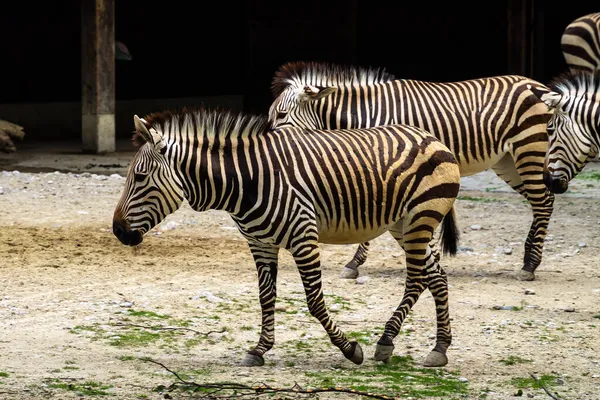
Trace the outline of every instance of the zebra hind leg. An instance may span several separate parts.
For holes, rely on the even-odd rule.
[[[341,273],[340,277],[344,279],[356,279],[359,275],[358,267],[364,264],[367,258],[368,251],[370,243],[368,242],[364,242],[359,245],[356,252],[351,261],[346,264]]]

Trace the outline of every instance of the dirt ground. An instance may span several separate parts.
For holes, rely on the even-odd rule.
[[[244,368],[239,365],[245,353],[258,340],[260,321],[256,272],[248,248],[227,214],[220,212],[195,213],[186,205],[149,233],[139,249],[124,247],[111,233],[112,213],[122,190],[127,157],[102,170],[96,159],[75,172],[29,172],[26,163],[5,166],[0,175],[0,399],[111,397],[121,399],[187,398],[189,391],[160,391],[178,379],[152,359],[198,384],[222,382],[287,387],[343,386],[406,398],[507,399],[516,396],[538,399],[551,398],[539,384],[561,399],[600,399],[600,287],[599,184],[592,165],[566,195],[558,196],[541,265],[533,282],[516,281],[515,272],[521,267],[524,240],[531,221],[529,205],[488,172],[464,179],[457,210],[462,235],[459,255],[441,259],[449,276],[453,336],[448,366],[432,371],[418,367],[434,344],[435,318],[432,296],[426,292],[414,308],[395,343],[396,364],[382,367],[371,358],[385,322],[401,299],[405,280],[404,255],[388,233],[375,240],[359,280],[341,280],[338,273],[354,252],[355,246],[322,246],[324,285],[327,301],[339,326],[362,344],[366,359],[360,367],[349,362],[328,340],[321,326],[307,311],[300,279],[289,254],[281,253],[275,347],[266,355],[264,367]],[[352,394],[319,394],[320,398],[359,398]]]

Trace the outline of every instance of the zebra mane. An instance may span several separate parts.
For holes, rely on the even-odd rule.
[[[570,72],[565,72],[552,80],[549,85],[554,91],[562,95],[579,96],[600,94],[600,71],[592,72],[581,70],[582,71]]]
[[[228,135],[240,132],[257,133],[259,134],[268,130],[270,125],[266,116],[262,115],[252,115],[225,109],[217,108],[212,109],[203,107],[185,107],[178,110],[167,110],[160,112],[149,114],[143,117],[149,126],[151,126],[167,135],[172,131],[174,124],[180,133],[186,123],[190,123],[194,126],[203,128],[197,134],[212,136],[222,134]],[[141,135],[136,132],[131,140],[135,143],[140,143]]]
[[[357,83],[361,85],[366,85],[386,82],[396,80],[393,74],[386,72],[384,68],[365,68],[353,66],[345,66],[327,63],[311,62],[301,62],[290,62],[283,65],[276,72],[272,81],[272,93],[275,98],[279,96],[290,84],[324,86],[338,86]]]

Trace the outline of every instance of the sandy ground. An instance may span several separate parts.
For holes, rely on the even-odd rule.
[[[148,357],[198,383],[230,382],[290,387],[296,383],[306,389],[328,383],[350,387],[371,385],[370,390],[411,398],[470,398],[505,399],[521,394],[526,398],[551,398],[529,376],[544,377],[543,386],[563,399],[600,399],[600,286],[598,180],[578,179],[568,193],[558,198],[541,267],[534,282],[520,282],[513,277],[522,264],[523,244],[531,219],[528,204],[488,172],[464,180],[457,211],[462,234],[460,254],[441,260],[448,273],[454,341],[449,351],[449,365],[441,369],[440,376],[461,385],[452,395],[426,392],[427,384],[410,386],[423,371],[417,368],[434,344],[435,320],[432,296],[427,292],[421,297],[396,341],[395,355],[413,357],[412,376],[396,375],[394,379],[378,380],[381,369],[372,358],[376,342],[390,313],[400,302],[405,278],[404,255],[388,234],[375,240],[359,281],[338,279],[341,268],[354,252],[355,246],[322,246],[323,272],[328,304],[339,327],[361,339],[366,361],[360,366],[352,365],[328,340],[323,329],[307,312],[300,279],[289,254],[281,253],[275,348],[267,354],[264,367],[246,368],[239,366],[244,354],[258,339],[260,320],[256,273],[246,242],[235,229],[227,214],[220,212],[195,213],[186,205],[149,233],[138,250],[123,246],[111,233],[112,214],[123,187],[123,164],[104,174],[0,171],[0,399],[106,397],[125,399],[183,398],[188,395],[176,390],[166,395],[153,389],[172,384],[177,378],[160,366],[144,360]],[[349,394],[320,394],[321,398],[358,398]]]

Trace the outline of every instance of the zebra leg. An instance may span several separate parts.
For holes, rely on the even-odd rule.
[[[438,329],[436,345],[432,352],[428,355],[424,363],[425,366],[443,366],[447,364],[446,352],[451,342],[451,335],[448,306],[448,288],[446,276],[436,260],[440,255],[432,250],[430,245],[433,229],[416,230],[415,227],[429,228],[427,223],[421,220],[416,220],[412,227],[402,228],[399,222],[390,232],[404,250],[406,255],[407,276],[404,294],[400,304],[386,324],[384,331],[377,344],[375,355],[377,361],[389,362],[394,349],[393,341],[398,334],[402,324],[408,313],[417,301],[424,290],[429,287],[435,299]],[[411,233],[404,238],[403,231]]]
[[[324,299],[322,288],[320,257],[318,245],[316,240],[305,240],[290,249],[299,271],[305,291],[308,307],[312,316],[318,319],[329,336],[332,343],[340,349],[346,358],[357,364],[363,363],[363,353],[359,344],[355,341],[349,341],[343,332],[338,328],[330,317],[328,313]]]
[[[274,346],[274,317],[275,311],[277,268],[279,248],[255,242],[249,242],[249,246],[257,267],[259,288],[259,297],[262,313],[262,326],[260,338],[256,347],[249,351],[242,362],[243,366],[260,366],[264,365],[263,355]]]
[[[524,265],[517,275],[518,280],[529,281],[535,280],[535,271],[541,262],[543,246],[549,222],[553,211],[554,195],[548,191],[543,181],[543,158],[536,166],[529,160],[522,161],[522,166],[516,165],[512,156],[508,154],[492,167],[496,174],[527,200],[532,207],[533,219],[525,244],[524,255]]]
[[[356,279],[359,275],[358,267],[364,264],[367,258],[368,251],[370,243],[368,242],[364,242],[359,245],[356,252],[351,261],[346,264],[342,272],[340,277],[346,279]]]

